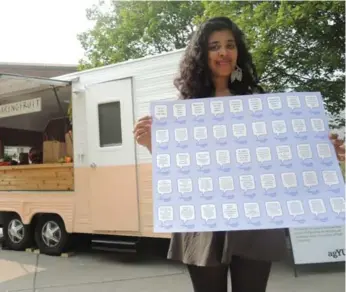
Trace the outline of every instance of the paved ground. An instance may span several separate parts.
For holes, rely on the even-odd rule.
[[[166,260],[162,254],[157,254],[156,248],[146,254],[131,259],[117,254],[91,251],[79,252],[68,258],[52,257],[25,252],[18,252],[2,250],[0,245],[0,292],[95,292],[165,292],[192,291],[190,282],[185,267],[177,263]],[[268,292],[327,292],[345,292],[345,263],[308,266],[298,267],[298,278],[295,278],[292,266],[288,259],[287,262],[278,263],[273,266],[268,288]]]
[[[186,291],[191,291],[190,283],[185,269],[182,265],[170,262],[161,257],[153,256],[141,257],[130,261],[115,254],[95,252],[78,253],[69,258],[53,257],[24,252],[17,252],[0,250],[0,292],[14,291],[33,292],[111,292],[152,292],[165,291],[169,292]],[[299,278],[295,278],[291,266],[287,263],[279,263],[274,265],[267,292],[302,292],[345,292],[345,274],[344,265],[329,265],[300,268]]]

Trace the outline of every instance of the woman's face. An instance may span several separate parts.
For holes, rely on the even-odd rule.
[[[220,31],[216,31],[210,35],[208,42],[208,65],[211,71],[213,76],[218,77],[229,77],[234,70],[236,66],[238,54],[234,36],[230,30],[224,30]]]

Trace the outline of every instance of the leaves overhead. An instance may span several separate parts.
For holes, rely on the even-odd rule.
[[[87,15],[88,19],[96,21],[94,28],[79,35],[79,39],[85,51],[86,59],[81,61],[81,69],[100,66],[185,47],[194,26],[211,17],[224,15],[232,18],[245,33],[249,47],[253,55],[262,84],[267,91],[320,91],[324,97],[326,106],[328,110],[334,118],[334,126],[344,125],[344,119],[338,114],[345,109],[344,95],[345,91],[345,1],[189,1],[111,1],[108,10],[102,11],[105,7],[104,2],[88,10]]]
[[[186,46],[188,38],[193,30],[193,22],[194,17],[203,13],[203,7],[201,2],[155,1],[111,1],[109,9],[102,13],[102,8],[106,5],[103,3],[88,10],[87,15],[88,19],[96,22],[95,27],[89,31],[82,33],[78,37],[85,51],[87,61],[81,61],[82,69],[86,68],[95,67],[141,57],[147,55],[159,53],[183,48]]]

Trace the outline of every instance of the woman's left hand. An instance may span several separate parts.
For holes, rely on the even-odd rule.
[[[345,161],[345,146],[344,141],[338,138],[338,134],[330,134],[329,137],[335,148],[336,153],[339,161]]]

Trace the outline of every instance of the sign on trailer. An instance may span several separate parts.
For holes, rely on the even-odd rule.
[[[40,112],[42,109],[41,99],[40,97],[32,99],[13,103],[12,103],[1,105],[0,106],[0,118],[4,118],[14,116],[33,113],[36,112]]]

